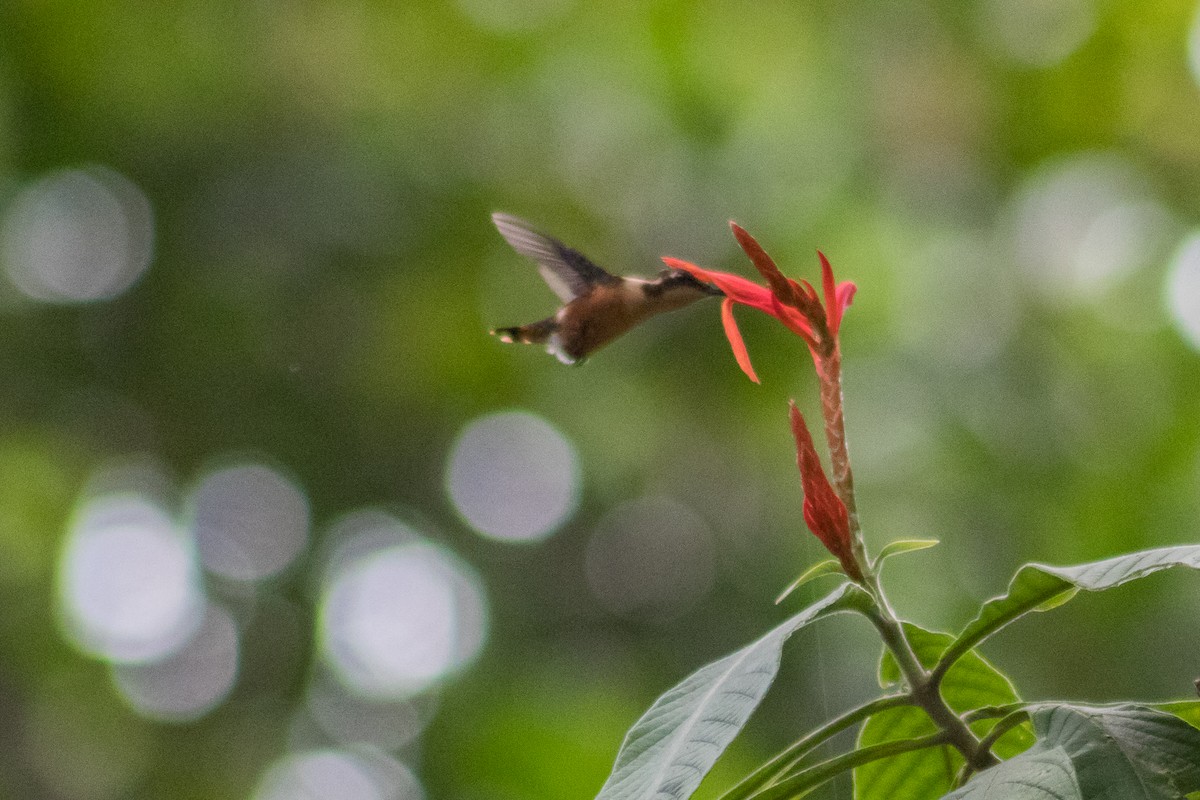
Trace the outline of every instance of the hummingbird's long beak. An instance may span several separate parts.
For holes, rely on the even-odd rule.
[[[695,289],[707,295],[714,296],[725,296],[723,291],[713,284],[703,282],[694,276],[682,270],[674,269],[666,269],[659,274],[664,287],[670,289],[687,287]]]

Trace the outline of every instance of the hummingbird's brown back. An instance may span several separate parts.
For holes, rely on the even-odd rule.
[[[676,270],[666,270],[655,280],[614,276],[597,266],[579,252],[536,230],[523,220],[500,213],[492,215],[497,228],[514,249],[537,262],[544,279],[565,303],[554,316],[528,325],[496,329],[491,332],[506,342],[539,343],[566,364],[577,363],[649,317],[686,306],[706,296],[721,295],[720,290],[699,281],[688,273]]]

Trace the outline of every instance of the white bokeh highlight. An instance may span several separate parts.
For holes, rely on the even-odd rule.
[[[145,271],[150,264],[153,242],[153,219],[149,201],[137,186],[111,169],[98,167],[55,172],[24,188],[13,201],[0,224],[0,262],[12,283],[29,298],[45,302],[72,303],[109,299],[127,290]]]
[[[424,795],[419,782],[406,766],[395,760],[377,753],[369,757],[347,751],[328,749],[311,751],[285,756],[269,768],[253,796],[253,800],[422,800]]]
[[[308,715],[326,737],[338,744],[348,746],[368,746],[387,751],[395,751],[412,743],[418,738],[436,709],[436,699],[432,696],[394,700],[366,697],[353,692],[326,671],[322,671],[309,686],[305,700]]]
[[[1149,266],[1170,239],[1174,226],[1173,218],[1162,203],[1150,192],[1145,177],[1128,163],[1111,154],[1087,153],[1051,163],[1038,170],[1021,188],[1015,198],[1012,213],[1013,254],[1031,284],[1050,300],[1066,303],[1095,303],[1139,270]]]
[[[237,624],[225,609],[215,604],[209,604],[202,626],[181,650],[164,659],[146,664],[114,665],[113,679],[119,691],[131,707],[147,718],[173,722],[191,721],[201,717],[222,702],[233,688],[238,670],[239,638]]]
[[[1193,81],[1200,86],[1200,4],[1198,4],[1194,13],[1187,43],[1188,63]]]
[[[419,694],[468,665],[478,655],[486,637],[486,604],[478,578],[468,566],[443,547],[415,536],[397,521],[390,533],[376,521],[343,545],[329,571],[321,603],[321,646],[326,661],[347,688],[369,698],[397,700]]]
[[[1171,259],[1165,286],[1165,299],[1173,324],[1193,349],[1200,351],[1200,232],[1195,232],[1183,241]]]
[[[259,580],[276,574],[286,568],[307,546],[309,527],[309,508],[303,491],[291,481],[271,468],[253,463],[230,466],[206,475],[195,490],[192,499],[194,532],[198,554],[205,569],[220,576],[241,581]]]
[[[616,616],[664,621],[677,617],[699,602],[710,591],[715,579],[715,546],[712,533],[705,521],[689,507],[667,497],[649,497],[621,504],[601,519],[588,544],[585,563],[588,585],[600,603]]]
[[[454,506],[471,527],[484,536],[505,541],[534,541],[544,539],[561,526],[575,511],[578,501],[580,476],[577,456],[570,442],[544,419],[525,412],[512,411],[493,414],[473,421],[463,430],[453,447],[446,474],[446,486]]]
[[[983,0],[979,7],[980,11],[979,21],[981,38],[987,46],[1016,64],[1034,68],[1047,68],[1061,63],[1086,42],[1096,28],[1096,11],[1093,0]]]
[[[59,601],[67,635],[82,651],[119,664],[160,660],[179,650],[196,632],[204,615],[205,598],[199,585],[191,545],[163,509],[138,494],[101,495],[85,502],[70,529],[60,563]]]
[[[491,33],[508,34],[530,31],[543,26],[565,14],[574,4],[574,0],[458,0],[457,4],[462,12],[478,27]]]

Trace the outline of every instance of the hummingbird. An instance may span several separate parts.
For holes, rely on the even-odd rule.
[[[504,213],[493,213],[492,218],[499,232],[513,249],[536,262],[543,279],[563,303],[554,315],[526,325],[493,329],[491,333],[506,343],[545,344],[547,351],[566,364],[580,363],[590,354],[652,316],[681,308],[708,296],[723,296],[723,291],[681,270],[665,269],[653,280],[632,276],[616,276],[599,267],[584,255],[536,229],[524,220]]]

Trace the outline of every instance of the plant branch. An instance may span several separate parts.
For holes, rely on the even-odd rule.
[[[819,380],[822,408],[835,488],[848,513],[852,553],[862,572],[862,579],[858,581],[869,593],[874,601],[865,612],[879,632],[887,649],[891,652],[908,686],[913,703],[920,706],[945,736],[945,741],[959,751],[972,769],[979,770],[999,763],[968,726],[947,704],[940,691],[940,683],[945,670],[931,674],[919,660],[898,617],[890,606],[866,552],[856,506],[852,472],[845,432],[840,343],[827,329],[821,340],[830,346],[812,352]]]
[[[877,760],[888,758],[914,751],[947,744],[949,738],[944,730],[920,738],[890,741],[859,749],[825,761],[767,787],[749,796],[748,800],[788,800],[801,796],[809,790],[843,772]]]
[[[999,763],[997,758],[981,746],[981,742],[962,719],[950,708],[941,694],[939,685],[921,664],[907,639],[902,625],[887,604],[876,576],[871,575],[869,588],[877,603],[865,613],[879,632],[885,645],[892,654],[909,687],[914,704],[920,706],[930,718],[946,735],[946,741],[960,752],[973,769],[981,770]]]
[[[1024,711],[1029,704],[1025,702],[1016,702],[998,706],[988,706],[975,709],[961,716],[965,723],[972,724],[980,720],[1002,718],[1019,711]]]
[[[797,740],[720,796],[719,800],[744,800],[763,787],[772,785],[793,769],[803,757],[829,739],[855,724],[877,713],[894,707],[912,704],[911,696],[905,694],[881,697],[855,708],[828,722]]]
[[[980,741],[979,746],[982,751],[990,754],[991,749],[996,743],[1001,738],[1012,729],[1029,720],[1029,714],[1023,710],[1016,710],[1001,718]],[[978,770],[969,762],[964,765],[956,784],[960,786],[964,783]]]

